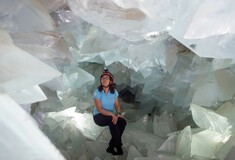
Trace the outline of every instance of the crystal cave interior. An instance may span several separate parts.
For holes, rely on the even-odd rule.
[[[1,108],[0,117],[0,159],[5,160],[107,160],[115,159],[122,160],[233,160],[235,156],[234,146],[235,142],[235,93],[235,21],[231,20],[235,17],[235,8],[233,0],[216,1],[210,0],[147,0],[52,0],[0,0],[0,104]],[[94,104],[92,97],[93,92],[99,84],[99,77],[104,67],[108,68],[115,78],[115,83],[122,109],[122,113],[128,122],[123,138],[124,156],[113,157],[104,151],[111,136],[107,127],[99,127],[94,123],[92,115]]]

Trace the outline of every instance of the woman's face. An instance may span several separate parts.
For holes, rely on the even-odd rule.
[[[104,75],[103,77],[102,75],[101,82],[104,87],[108,87],[111,81],[110,82],[110,77],[108,75]]]

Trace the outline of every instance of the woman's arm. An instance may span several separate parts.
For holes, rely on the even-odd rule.
[[[117,117],[121,117],[124,118],[121,114],[121,109],[120,104],[118,98],[114,101],[116,102],[114,103],[117,114]]]
[[[115,125],[117,123],[117,119],[118,117],[113,113],[106,110],[102,109],[100,100],[99,99],[95,99],[94,102],[96,107],[98,111],[99,112],[104,115],[108,116],[112,116],[112,121]]]
[[[113,116],[114,114],[113,113],[106,110],[102,109],[100,100],[99,99],[95,99],[94,102],[96,107],[98,111],[99,112],[104,115],[106,115]]]
[[[116,98],[114,105],[117,113],[121,113],[121,109],[120,104],[118,98]]]

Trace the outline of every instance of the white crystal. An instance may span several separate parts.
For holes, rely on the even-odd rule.
[[[227,131],[227,130],[231,128],[231,124],[229,123],[227,118],[220,115],[213,111],[212,110],[201,107],[195,104],[191,104],[191,108],[190,108],[192,112],[193,119],[198,126],[202,128],[212,130],[210,131],[215,131],[219,133],[223,133]]]
[[[2,130],[0,134],[1,140],[0,153],[1,151],[0,159],[4,159],[13,160],[17,159],[21,160],[30,159],[45,159],[58,160],[64,160],[63,156],[60,153],[54,146],[51,142],[41,131],[35,124],[35,121],[15,102],[7,95],[1,94],[0,97],[1,109],[0,124]]]
[[[39,84],[50,80],[60,75],[60,72],[43,63],[31,55],[15,46],[9,41],[10,37],[5,31],[1,30],[0,35],[7,37],[8,41],[5,41],[5,39],[1,39],[0,50],[1,53],[0,58],[0,70],[1,74],[0,83],[0,87],[6,91],[6,92],[13,91],[21,90],[27,88],[32,87]],[[11,69],[14,68],[13,70]],[[22,85],[17,85],[20,84]]]
[[[126,160],[132,160],[138,157],[143,157],[139,151],[133,146],[131,145],[129,148],[128,154]]]
[[[7,29],[13,31],[21,31],[25,32],[34,31],[48,31],[53,30],[53,23],[51,18],[49,14],[45,8],[41,5],[41,3],[35,0],[31,1],[23,0],[20,1],[16,0],[7,1],[1,0],[1,14],[3,15],[1,19],[0,25],[2,29]]]

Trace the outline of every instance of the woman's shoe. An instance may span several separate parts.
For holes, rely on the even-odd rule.
[[[122,147],[116,147],[117,149],[117,155],[123,155],[123,151]]]
[[[117,155],[117,152],[115,151],[113,146],[109,146],[106,150],[106,152],[111,153],[113,155]]]

